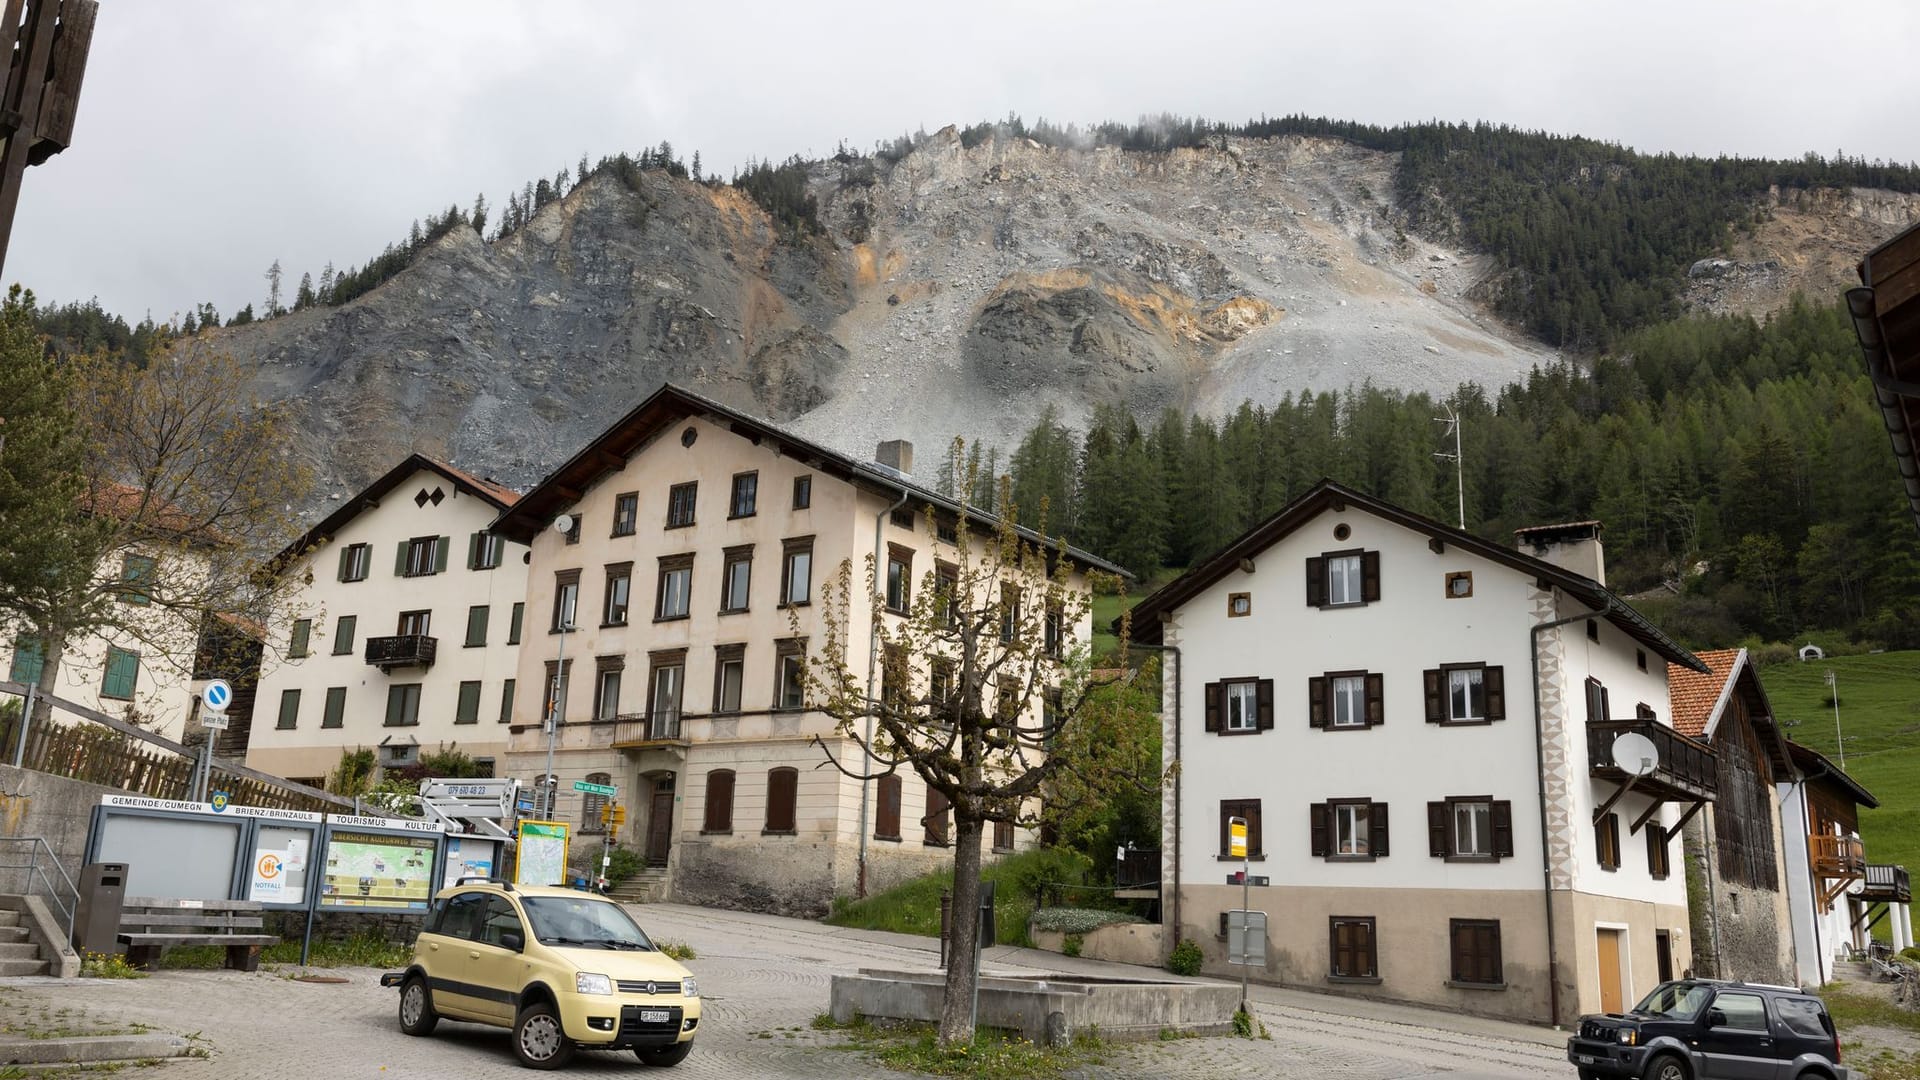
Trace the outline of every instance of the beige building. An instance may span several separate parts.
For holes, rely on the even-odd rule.
[[[509,541],[531,545],[524,646],[521,651],[508,768],[539,792],[551,747],[557,802],[550,815],[599,840],[602,798],[572,788],[580,779],[613,786],[628,814],[614,839],[643,853],[665,895],[688,902],[791,913],[824,913],[835,895],[853,895],[950,863],[951,816],[910,771],[879,780],[855,779],[829,764],[829,754],[863,772],[859,751],[827,715],[807,707],[804,658],[828,633],[821,584],[851,562],[857,583],[871,557],[898,588],[918,587],[941,560],[954,558],[958,505],[911,481],[911,446],[884,444],[887,462],[859,462],[674,386],[659,390],[545,479],[492,527]],[[866,680],[872,615],[857,602],[845,616],[856,678]],[[987,843],[1003,852],[1030,844],[1027,833],[1009,826],[992,830]],[[561,722],[549,737],[542,724],[547,696],[557,697]],[[1084,642],[1090,620],[1063,630]],[[1113,567],[1076,552],[1077,566]]]

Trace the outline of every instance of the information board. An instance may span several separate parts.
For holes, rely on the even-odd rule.
[[[567,850],[569,827],[567,823],[522,820],[518,828],[515,885],[566,885]]]
[[[448,837],[448,848],[442,887],[452,887],[463,877],[491,878],[496,875],[500,848],[503,842],[494,838],[472,835],[454,835]]]
[[[301,903],[305,897],[310,852],[315,840],[315,829],[263,824],[255,832],[247,900],[272,904]]]
[[[335,829],[328,836],[319,905],[324,908],[426,911],[435,885],[433,877],[440,836],[432,834],[396,835]]]

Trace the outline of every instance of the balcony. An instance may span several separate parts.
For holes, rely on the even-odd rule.
[[[1654,719],[1632,719],[1589,721],[1587,727],[1591,778],[1624,783],[1633,777],[1613,763],[1612,750],[1614,739],[1623,734],[1640,734],[1651,740],[1658,753],[1658,764],[1652,773],[1635,781],[1633,790],[1662,799],[1692,802],[1712,802],[1717,794],[1717,762],[1714,750],[1706,744],[1688,737]]]
[[[1860,879],[1868,869],[1865,862],[1863,843],[1857,838],[1825,834],[1808,836],[1810,865],[1815,875],[1823,878]]]
[[[1865,902],[1911,903],[1911,891],[1908,871],[1902,866],[1882,864],[1866,864],[1862,888],[1855,896]]]
[[[426,635],[400,635],[387,637],[374,637],[367,639],[364,657],[367,663],[387,671],[401,667],[431,667],[436,659],[437,639]]]
[[[613,743],[613,747],[627,749],[669,744],[684,745],[687,741],[682,732],[683,725],[678,709],[647,715],[625,715],[617,717]]]

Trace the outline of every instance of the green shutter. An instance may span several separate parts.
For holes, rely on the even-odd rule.
[[[394,686],[389,688],[389,695],[385,722],[386,726],[398,726],[402,724],[404,716],[405,686]]]
[[[290,658],[302,658],[308,656],[311,630],[311,619],[299,619],[294,624],[290,641],[288,654]]]
[[[332,687],[327,689],[323,717],[322,728],[343,728],[344,707],[347,687]]]
[[[350,557],[352,545],[347,545],[340,548],[337,573],[337,581],[347,582],[350,563]]]
[[[477,722],[481,685],[480,681],[462,681],[459,688],[456,717],[455,724],[473,724]]]
[[[469,570],[478,569],[480,544],[482,532],[470,533],[466,565]]]
[[[288,689],[283,691],[276,728],[290,730],[296,727],[301,693],[299,689]]]
[[[338,619],[333,651],[333,655],[344,655],[353,653],[357,626],[357,615],[343,615]]]
[[[435,550],[434,573],[442,573],[446,571],[450,549],[451,536],[443,536],[438,537]]]
[[[524,610],[524,603],[518,601],[512,605],[509,632],[507,644],[517,644],[521,641]]]
[[[398,543],[394,576],[401,577],[407,576],[410,541],[403,540]]]
[[[26,684],[37,684],[42,675],[45,662],[44,646],[39,640],[24,638],[16,639],[10,677],[11,681]]]
[[[470,606],[465,645],[469,647],[477,647],[486,645],[490,608],[486,605]]]
[[[120,699],[132,699],[136,687],[139,659],[138,655],[118,648],[110,648],[100,693],[102,697]]]
[[[506,679],[503,684],[502,703],[498,722],[505,724],[512,722],[512,711],[516,687],[516,679]]]

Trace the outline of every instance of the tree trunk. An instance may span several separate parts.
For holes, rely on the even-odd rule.
[[[974,1033],[974,992],[978,974],[976,951],[979,922],[979,880],[981,865],[982,822],[955,813],[954,888],[951,911],[947,969],[938,1038],[943,1047],[970,1046]]]
[[[43,666],[36,686],[32,725],[33,730],[42,729],[50,720],[52,712],[52,701],[57,685],[57,681],[67,636],[64,632],[49,632],[43,642]]]

